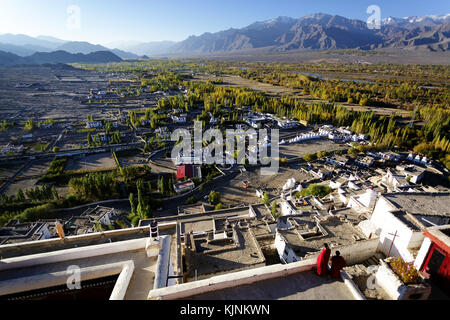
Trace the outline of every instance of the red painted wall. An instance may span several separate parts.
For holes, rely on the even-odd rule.
[[[182,165],[177,168],[177,180],[181,180],[185,178],[192,178],[194,177],[193,172],[194,174],[194,170],[193,165]]]

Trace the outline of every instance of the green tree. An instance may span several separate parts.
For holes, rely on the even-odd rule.
[[[311,162],[317,160],[317,154],[308,154],[304,156],[304,160],[307,162]]]
[[[270,203],[269,194],[266,192],[265,191],[263,197],[262,202],[268,206],[269,206]]]
[[[19,190],[17,192],[16,196],[16,200],[19,202],[24,202],[25,200],[25,196],[23,190],[19,188]]]
[[[59,200],[60,198],[57,190],[55,186],[53,186],[52,189],[52,195],[54,200]]]
[[[36,125],[33,120],[27,120],[25,124],[25,127],[24,127],[26,131],[30,131],[35,129],[36,127]]]
[[[273,201],[271,211],[272,211],[272,215],[275,217],[278,213],[277,202],[275,201]]]
[[[221,199],[221,194],[215,191],[211,191],[208,197],[208,201],[212,204],[215,205],[219,203]]]
[[[91,133],[88,133],[87,138],[88,145],[89,147],[93,147],[94,145],[94,141],[92,137]]]

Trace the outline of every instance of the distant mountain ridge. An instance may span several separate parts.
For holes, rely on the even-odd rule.
[[[23,35],[0,35],[0,50],[22,56],[27,56],[36,52],[51,52],[57,50],[62,50],[72,53],[80,53],[87,54],[100,51],[109,51],[123,59],[135,59],[140,56],[195,55],[236,52],[255,49],[268,52],[281,52],[295,50],[320,50],[353,49],[370,50],[386,48],[396,48],[410,50],[437,51],[450,51],[450,14],[407,17],[403,18],[387,17],[382,20],[381,29],[375,30],[368,29],[366,22],[355,19],[349,19],[342,16],[318,13],[299,18],[281,17],[253,23],[246,27],[239,29],[234,28],[214,33],[207,32],[198,36],[191,36],[180,42],[165,41],[142,43],[117,41],[110,44],[116,48],[111,49],[104,46],[91,44],[87,42],[66,41],[50,37],[42,36],[34,38]]]
[[[252,24],[245,28],[239,29],[231,29],[215,33],[206,33],[200,36],[192,36],[174,46],[173,51],[180,53],[191,53],[202,54],[222,52],[229,52],[252,49],[265,49],[269,51],[283,51],[307,49],[312,50],[351,49],[372,49],[389,48],[420,49],[428,51],[449,51],[449,15],[443,16],[428,17],[384,20],[380,30],[372,30],[367,27],[367,23],[359,20],[346,18],[341,16],[319,13],[296,19],[282,17]]]
[[[79,63],[104,63],[119,62],[123,61],[121,58],[109,51],[100,51],[87,54],[77,53],[79,54],[72,54],[62,50],[48,53],[46,52],[41,52],[35,53],[27,57],[21,57],[4,51],[0,51],[0,66],[30,65],[54,64]]]
[[[0,50],[12,53],[24,57],[37,52],[52,52],[62,50],[74,54],[80,53],[84,54],[88,54],[100,51],[109,51],[117,55],[123,59],[137,59],[138,55],[118,49],[110,49],[100,45],[95,45],[88,42],[68,41],[46,36],[39,36],[35,38],[24,35],[19,35],[5,34],[0,36]]]

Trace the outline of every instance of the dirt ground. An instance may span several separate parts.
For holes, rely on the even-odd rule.
[[[232,206],[244,203],[249,204],[257,204],[261,203],[261,199],[257,197],[256,190],[260,190],[268,192],[271,197],[278,195],[285,183],[291,178],[295,178],[299,182],[310,180],[311,176],[303,172],[298,164],[293,164],[288,167],[280,168],[279,173],[273,176],[261,176],[259,169],[251,169],[240,174],[229,182],[223,185],[219,183],[217,185],[214,189],[221,194],[221,201],[223,204]],[[244,189],[242,185],[242,181],[249,181],[251,186],[247,189]]]
[[[18,190],[21,189],[25,192],[25,190],[33,188],[35,188],[39,180],[39,178],[35,178],[33,179],[29,179],[17,180],[8,187],[5,191],[6,194],[10,196],[14,196],[16,195]]]
[[[24,163],[21,163],[16,165],[10,166],[0,167],[0,181],[10,178],[16,174],[17,170],[18,170],[22,167]]]
[[[147,158],[146,156],[142,154],[136,153],[137,154],[121,155],[119,153],[118,157],[120,164],[121,168],[132,166],[137,166],[145,164],[147,164]]]
[[[42,161],[36,161],[32,163],[32,165],[22,172],[18,179],[23,178],[29,178],[40,177],[49,169],[51,162],[51,160],[46,160]]]
[[[75,158],[69,159],[65,169],[66,171],[89,170],[95,170],[113,168],[117,167],[115,161],[110,153],[102,153],[79,158]]]
[[[31,166],[26,167],[15,179],[14,183],[11,184],[5,191],[6,194],[10,195],[16,195],[18,190],[21,189],[24,191],[27,189],[34,188],[38,182],[40,177],[47,171],[50,165],[51,161],[49,159],[44,161],[36,161],[31,164]],[[15,168],[20,170],[20,167]]]
[[[347,149],[349,147],[345,144],[337,144],[330,140],[326,139],[315,140],[307,141],[299,143],[280,145],[280,158],[286,158],[289,160],[295,158],[302,157],[308,154],[316,153],[326,151],[331,151]]]
[[[280,86],[276,86],[259,82],[252,80],[246,79],[238,76],[228,75],[217,77],[210,75],[197,75],[194,80],[201,81],[206,81],[221,80],[224,82],[222,86],[235,88],[240,87],[245,87],[251,90],[268,93],[266,94],[276,97],[280,97],[286,95],[292,95],[297,96],[301,95],[301,90],[296,90],[285,87]]]

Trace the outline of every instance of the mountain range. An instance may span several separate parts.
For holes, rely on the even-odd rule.
[[[119,62],[123,61],[120,57],[109,51],[98,51],[86,54],[81,53],[73,54],[61,50],[51,52],[38,52],[26,57],[22,57],[8,52],[0,51],[0,66],[30,65],[54,64],[81,63],[102,63]]]
[[[404,18],[400,19],[390,18],[383,20],[380,29],[370,30],[365,22],[335,15],[321,14],[314,14],[297,19],[286,17],[280,17],[266,21],[254,23],[242,29],[231,29],[216,33],[206,33],[200,36],[192,36],[174,46],[171,51],[178,53],[194,53],[199,54],[236,51],[254,49],[263,49],[267,51],[314,50],[359,49],[366,50],[370,49],[397,48],[432,51],[450,51],[449,41],[450,37],[450,15]]]
[[[40,36],[35,38],[23,35],[16,35],[8,34],[0,35],[0,51],[11,53],[22,57],[29,57],[37,53],[48,53],[56,51],[64,51],[70,54],[82,54],[86,55],[96,52],[109,52],[123,59],[136,59],[143,56],[198,55],[256,50],[266,52],[284,52],[294,50],[320,50],[353,49],[370,50],[388,48],[397,48],[409,50],[438,51],[450,51],[450,14],[400,18],[388,17],[383,20],[379,29],[372,30],[368,28],[367,23],[359,20],[346,18],[341,16],[320,13],[298,18],[282,17],[260,22],[256,22],[244,28],[238,29],[232,28],[228,30],[212,33],[208,32],[198,36],[192,36],[181,42],[164,41],[143,43],[118,41],[105,46],[82,42],[66,41],[52,37]]]

